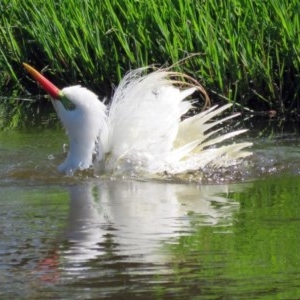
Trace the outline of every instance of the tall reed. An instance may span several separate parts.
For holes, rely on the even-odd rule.
[[[113,84],[117,84],[120,79],[128,69],[152,64],[171,65],[193,53],[198,53],[177,68],[195,76],[207,89],[214,99],[224,99],[257,109],[263,109],[271,107],[283,112],[287,109],[298,109],[300,62],[300,5],[298,0],[253,1],[239,0],[220,1],[168,0],[149,1],[145,0],[84,0],[80,1],[72,0],[1,0],[0,5],[1,13],[0,20],[0,83],[2,90],[7,94],[14,86],[25,87],[31,92],[34,86],[22,70],[21,61],[27,61],[45,72],[58,86],[80,83],[89,87],[98,93],[107,95]]]

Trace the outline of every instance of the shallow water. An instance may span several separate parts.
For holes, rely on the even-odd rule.
[[[70,178],[58,174],[55,168],[63,158],[62,144],[66,141],[64,133],[58,130],[21,131],[0,132],[0,295],[0,299],[300,299],[300,205],[300,156],[298,152],[300,137],[296,127],[288,127],[280,131],[272,127],[259,137],[253,133],[246,138],[255,141],[254,155],[241,170],[235,170],[235,182],[223,185],[219,173],[218,184],[172,182],[95,177],[84,174]]]

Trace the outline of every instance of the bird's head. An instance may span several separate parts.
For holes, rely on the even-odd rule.
[[[101,130],[105,130],[106,122],[106,107],[98,98],[94,93],[85,88],[78,85],[64,88],[61,90],[52,83],[40,73],[28,64],[24,63],[25,68],[50,96],[54,107],[69,137],[69,152],[67,158],[59,167],[59,171],[69,174],[73,174],[78,169],[87,169],[93,164],[93,155],[96,150],[96,146]]]

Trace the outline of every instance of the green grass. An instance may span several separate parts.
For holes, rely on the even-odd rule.
[[[1,0],[0,5],[0,79],[1,95],[10,96],[14,90],[20,94],[37,93],[36,86],[24,71],[21,64],[24,60],[42,71],[60,87],[80,83],[101,95],[109,95],[113,85],[117,85],[121,77],[130,69],[151,64],[170,65],[194,53],[200,54],[185,61],[178,69],[192,75],[204,85],[214,101],[225,100],[258,110],[275,109],[283,114],[299,111],[300,63],[300,5],[298,0],[253,1],[237,0],[222,1],[167,0],[150,1],[144,0],[81,0],[48,0]]]

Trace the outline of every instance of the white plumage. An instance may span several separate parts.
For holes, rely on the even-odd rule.
[[[62,89],[62,94],[76,106],[75,110],[68,110],[59,100],[52,100],[53,104],[69,136],[69,152],[67,158],[59,167],[59,171],[72,175],[77,170],[87,169],[98,162],[106,172],[121,173],[147,173],[153,174],[165,172],[175,174],[198,170],[209,165],[218,167],[236,164],[243,158],[251,154],[243,149],[252,144],[247,142],[217,147],[215,145],[244,132],[244,129],[221,135],[217,135],[218,129],[211,131],[211,129],[231,118],[236,117],[238,113],[219,120],[213,120],[218,115],[230,107],[230,103],[219,108],[215,106],[194,116],[181,121],[183,115],[187,113],[193,106],[193,101],[186,101],[187,97],[193,94],[198,88],[196,82],[188,83],[183,79],[179,82],[179,77],[174,78],[177,73],[164,70],[157,70],[147,75],[142,75],[145,69],[136,69],[125,76],[116,90],[109,106],[104,105],[94,93],[80,86],[73,86]]]

